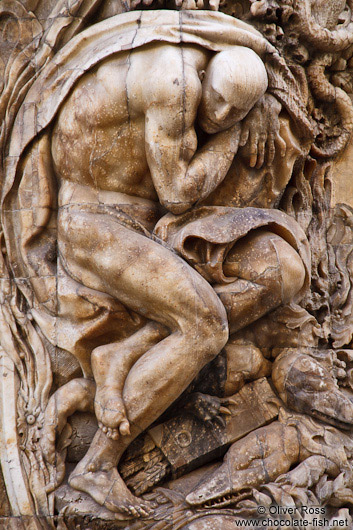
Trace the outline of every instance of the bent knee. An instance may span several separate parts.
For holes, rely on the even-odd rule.
[[[294,248],[282,239],[279,238],[273,241],[277,253],[278,259],[281,269],[283,296],[283,303],[289,303],[300,291],[304,285],[306,275],[306,271],[302,260]]]
[[[201,318],[196,315],[196,319],[193,325],[194,333],[194,338],[197,344],[197,346],[205,357],[205,361],[209,362],[218,354],[227,343],[229,336],[228,321],[226,311],[219,299],[219,304],[220,306],[217,311],[210,311],[208,315],[203,315]]]
[[[218,354],[228,341],[229,335],[228,322],[226,310],[215,292],[213,297],[200,299],[198,304],[196,304],[187,312],[183,314],[179,321],[180,330],[183,334],[188,342],[194,344],[194,352],[204,356],[207,362],[211,361]]]
[[[92,351],[91,356],[91,362],[99,364],[101,363],[105,363],[107,359],[107,351],[106,344],[102,346],[97,347]]]
[[[107,343],[109,344],[102,345],[94,348],[91,354],[91,361],[93,369],[99,367],[107,367],[111,365],[112,355],[116,352],[117,348],[117,343]]]
[[[208,325],[206,324],[204,332],[202,339],[206,348],[207,353],[211,360],[220,353],[220,352],[226,344],[229,338],[229,332],[227,316],[225,311],[225,318],[215,324]]]

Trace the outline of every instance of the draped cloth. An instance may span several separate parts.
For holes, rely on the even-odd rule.
[[[302,259],[306,272],[306,278],[303,287],[297,295],[299,299],[308,287],[310,278],[310,249],[308,241],[303,231],[296,221],[283,212],[275,209],[255,208],[251,207],[241,208],[214,206],[203,206],[181,215],[176,216],[172,214],[165,215],[157,224],[154,231],[157,236],[167,243],[174,249],[187,261],[210,283],[225,284],[233,282],[237,279],[224,275],[223,265],[228,253],[237,241],[253,230],[264,228],[280,236],[296,250]]]
[[[2,221],[9,262],[14,279],[26,298],[33,315],[50,342],[73,352],[83,337],[102,337],[113,314],[121,322],[130,321],[131,329],[142,324],[143,319],[133,314],[107,294],[95,292],[78,284],[67,275],[58,261],[56,253],[57,227],[57,186],[52,164],[50,129],[62,104],[76,83],[85,73],[105,59],[117,53],[140,48],[150,43],[193,44],[217,53],[235,45],[248,47],[255,51],[265,63],[269,80],[269,91],[283,104],[294,123],[298,125],[304,140],[310,143],[312,136],[312,128],[301,98],[300,88],[288,67],[275,49],[250,25],[221,13],[208,11],[135,11],[118,15],[88,28],[70,40],[43,68],[28,92],[18,112],[12,131],[5,163],[5,177],[2,199]],[[230,219],[228,214],[215,216],[212,220],[223,223]],[[245,222],[244,214],[238,213],[237,223]],[[207,222],[202,230],[208,229],[212,230],[212,222]],[[299,248],[294,235],[293,246]],[[65,333],[68,324],[71,333]],[[77,299],[81,309],[77,312]]]

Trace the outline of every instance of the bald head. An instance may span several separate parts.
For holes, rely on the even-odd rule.
[[[217,53],[211,60],[207,68],[203,82],[203,93],[199,111],[200,124],[206,132],[213,133],[227,128],[244,118],[249,111],[265,92],[268,85],[267,73],[264,64],[257,54],[249,48],[235,46],[224,51]]]

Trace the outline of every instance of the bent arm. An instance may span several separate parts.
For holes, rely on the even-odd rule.
[[[226,130],[213,135],[209,141],[200,149],[196,152],[189,164],[186,174],[186,179],[194,180],[195,184],[200,184],[199,193],[194,202],[198,202],[207,197],[224,179],[233,161],[235,155],[238,149],[241,129],[240,124],[236,123],[235,125]]]
[[[205,145],[197,151],[197,137],[194,129],[198,100],[194,106],[181,112],[180,105],[173,108],[173,105],[151,108],[146,114],[146,126],[145,135],[147,159],[154,185],[162,205],[173,213],[178,214],[188,210],[192,205],[206,197],[218,186],[226,176],[238,147],[240,132],[239,124],[219,133],[213,135]]]

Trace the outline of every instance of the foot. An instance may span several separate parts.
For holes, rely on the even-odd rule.
[[[105,433],[107,437],[117,441],[120,435],[130,435],[130,425],[127,418],[125,406],[120,392],[116,388],[112,388],[106,385],[102,387],[97,386],[97,389],[95,399],[95,412],[98,422],[99,428]]]
[[[81,461],[70,476],[68,481],[70,486],[75,489],[89,494],[97,503],[111,511],[120,515],[125,519],[145,517],[151,514],[152,510],[148,502],[142,500],[134,496],[128,489],[119,474],[116,468],[112,468],[109,470],[104,470],[90,471]]]

